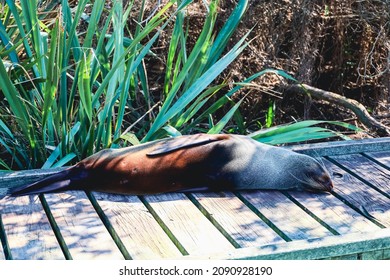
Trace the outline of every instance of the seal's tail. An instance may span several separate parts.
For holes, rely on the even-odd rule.
[[[48,177],[38,181],[31,184],[15,188],[10,190],[10,196],[33,195],[31,194],[49,193],[63,191],[68,190],[74,187],[79,182],[87,177],[87,172],[84,170],[76,169],[73,167],[60,171]]]

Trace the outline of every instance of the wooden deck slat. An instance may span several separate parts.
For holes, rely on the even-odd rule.
[[[6,239],[9,247],[5,250],[0,245],[0,260],[6,257],[17,259],[63,259],[67,257],[77,259],[121,259],[125,257],[136,259],[187,259],[210,258],[257,259],[390,259],[390,138],[297,146],[290,148],[309,155],[326,157],[324,163],[334,175],[334,191],[330,194],[322,194],[292,191],[286,192],[268,191],[204,193],[183,194],[177,193],[149,196],[126,196],[97,193],[71,192],[43,195],[40,200],[36,195],[1,199],[9,189],[46,176],[54,170],[37,170],[17,172],[0,172],[0,232],[2,241]]]
[[[368,232],[380,229],[379,227],[353,209],[331,194],[319,193],[318,194],[305,192],[291,191],[288,193],[307,209],[324,222],[335,230],[340,234],[346,234],[358,232]],[[339,184],[346,184],[339,181],[335,182],[337,189],[343,186]]]
[[[278,191],[256,191],[252,192],[242,192],[241,195],[278,228],[292,240],[314,238],[332,235],[332,233],[310,216],[298,206],[281,193]]]
[[[367,155],[371,157],[390,168],[390,151],[385,151],[383,152],[377,152],[367,153]]]
[[[6,235],[11,253],[13,259],[26,259],[30,260],[45,259],[63,259],[65,258],[54,234],[38,196],[24,196],[22,197],[12,198],[8,197],[0,200],[0,211]]]
[[[169,229],[189,254],[198,253],[209,253],[224,250],[230,250],[234,249],[233,245],[223,236],[199,210],[183,193],[173,193],[171,194],[145,196],[145,199],[164,223]]]
[[[130,255],[132,259],[149,259],[170,258],[182,256],[179,250],[170,239],[137,196],[130,196],[114,195],[94,192],[93,194],[116,232]]]
[[[382,224],[386,226],[390,226],[390,199],[375,190],[344,170],[328,161],[324,161],[325,165],[334,173],[339,174],[333,178],[334,186],[335,184],[334,192],[356,208],[356,209],[365,210]]]
[[[3,245],[1,241],[0,243],[0,261],[3,260],[5,260],[5,254],[3,249]],[[3,240],[3,234],[6,234],[2,232],[2,230],[1,226],[0,227],[0,241]],[[0,220],[0,226],[3,223],[2,222],[2,221]],[[0,218],[1,219],[1,214],[0,213]],[[1,199],[0,201],[1,203]]]
[[[8,192],[12,188],[20,187],[31,183],[38,180],[42,179],[54,173],[64,169],[65,168],[55,168],[51,169],[37,169],[33,170],[13,171],[0,171],[0,199],[4,197]]]
[[[348,254],[350,255],[335,256],[337,257],[323,258],[319,260],[358,260],[358,254]]]
[[[237,243],[241,247],[246,247],[263,245],[269,243],[284,242],[284,240],[264,222],[239,199],[232,192],[225,192],[223,193],[195,193],[193,195],[201,205],[212,217]]]
[[[309,155],[315,157],[354,154],[366,152],[390,151],[390,137],[382,137],[384,138],[366,139],[357,140],[339,141],[333,141],[317,143],[309,144],[295,145],[288,147],[295,151]]]
[[[95,210],[84,192],[78,191],[70,191],[65,193],[51,194],[46,194],[45,197],[51,212],[58,226],[71,255],[73,259],[125,259],[121,253],[97,214]]]
[[[387,194],[390,195],[390,170],[387,169],[379,165],[360,154],[356,154],[352,155],[338,156],[332,158],[340,164],[346,167],[367,181],[369,181],[373,185]]]
[[[354,233],[341,236],[328,236],[320,238],[273,244],[256,247],[244,248],[240,248],[233,251],[220,252],[210,255],[195,255],[182,257],[187,260],[194,259],[202,259],[206,257],[211,260],[228,259],[235,259],[246,260],[250,259],[269,260],[279,259],[288,260],[303,260],[331,258],[338,258],[349,257],[353,255],[369,252],[380,252],[381,256],[388,257],[390,246],[390,230],[388,228],[368,233]]]
[[[3,251],[3,248],[0,248],[0,260],[5,260],[5,255]]]

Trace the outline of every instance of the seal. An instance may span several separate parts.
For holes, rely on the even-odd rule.
[[[16,188],[11,191],[11,196],[25,195],[72,190],[83,190],[136,195],[153,194],[178,191],[185,192],[189,191],[254,190],[265,189],[272,190],[288,190],[331,191],[333,186],[329,173],[321,163],[312,157],[294,152],[284,148],[267,145],[256,141],[249,137],[240,135],[218,134],[213,135],[203,134],[197,134],[164,139],[126,148],[114,149],[105,149],[60,172],[29,185]]]

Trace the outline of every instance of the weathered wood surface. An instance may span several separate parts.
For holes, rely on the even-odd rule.
[[[312,144],[296,145],[291,146],[290,148],[297,152],[307,154],[314,157],[327,156],[343,155],[363,153],[390,151],[390,137],[383,137],[383,138],[356,140],[325,142]]]
[[[65,168],[59,168],[55,169],[39,170],[41,169],[33,170],[28,170],[21,172],[16,172],[0,171],[0,199],[4,197],[8,192],[9,189],[26,185],[35,181],[43,178]]]
[[[348,155],[332,157],[335,161],[342,165],[355,174],[360,178],[364,180],[379,190],[385,193],[390,197],[390,170],[383,167],[360,154],[356,154],[352,155]]]
[[[80,191],[70,191],[65,193],[53,194],[48,194],[44,195],[50,209],[50,211],[57,225],[72,258],[75,259],[123,259],[123,256],[100,219],[84,192]]]
[[[386,166],[386,168],[390,169],[390,151],[381,151],[383,152],[378,152],[366,153],[367,156],[373,159]]]
[[[283,242],[285,241],[262,220],[247,206],[237,197],[233,193],[227,192],[222,193],[197,193],[193,195],[196,200],[198,205],[203,209],[205,215],[207,216],[215,222],[215,226],[222,228],[226,233],[235,243],[237,247],[243,247],[258,246],[270,243]]]
[[[39,196],[26,196],[14,198],[7,197],[0,200],[0,212],[12,259],[29,259],[33,260],[40,259],[65,259],[64,255],[54,234],[51,226],[38,197]]]
[[[242,192],[241,195],[267,219],[290,240],[308,239],[311,238],[328,236],[333,234],[310,216],[301,208],[294,203],[279,191],[255,191],[253,192]]]
[[[3,249],[4,248],[0,248],[0,260],[5,260],[5,255]]]
[[[107,194],[94,192],[93,194],[107,219],[123,244],[128,253],[130,258],[135,259],[150,259],[169,258],[183,256],[156,220],[137,196],[127,196]]]
[[[184,248],[185,252],[184,254],[193,254],[202,252],[209,253],[221,250],[231,250],[235,248],[222,233],[216,228],[212,224],[184,194],[178,193],[174,193],[170,194],[145,196],[145,199],[159,218],[164,227],[166,227],[178,241],[178,245]]]
[[[16,198],[4,198],[0,200],[0,235],[1,239],[0,258],[29,259],[165,259],[192,258],[275,259],[390,259],[390,138],[377,141],[354,141],[300,146],[292,148],[314,156],[319,156],[332,175],[335,187],[331,194],[321,194],[292,191],[285,192],[273,191],[259,191],[182,194],[178,193],[144,196],[125,196],[75,191],[41,196],[28,196]],[[0,194],[10,186],[14,187],[48,175],[54,171],[36,171],[0,173]]]
[[[335,186],[334,193],[336,194],[356,210],[367,213],[372,216],[381,224],[387,227],[390,227],[390,199],[366,184],[351,174],[335,165],[331,165],[327,160],[325,163],[333,172],[337,174],[333,179]],[[335,159],[339,162],[339,158]]]
[[[337,233],[341,235],[358,232],[369,232],[378,230],[380,228],[368,219],[360,214],[356,211],[348,206],[339,199],[330,194],[317,194],[294,191],[290,191],[288,194],[316,217],[325,223]],[[338,180],[335,184],[336,189],[342,187]]]
[[[243,259],[247,260],[254,259],[271,260],[275,259],[294,260],[309,260],[314,259],[337,258],[347,256],[356,255],[358,259],[362,259],[365,253],[366,259],[371,259],[374,254],[376,259],[389,257],[390,239],[390,229],[383,229],[369,233],[354,233],[341,236],[328,236],[321,238],[302,240],[291,242],[265,245],[257,247],[241,248],[232,251],[228,251],[205,255],[195,255],[182,257],[185,259],[198,259],[205,258],[213,260],[224,259]]]
[[[3,231],[3,227],[4,229],[1,217],[1,214],[0,216],[0,242],[1,240],[0,245],[4,242],[5,244],[5,233]],[[6,259],[6,256],[4,252],[3,246],[0,246],[0,261]]]

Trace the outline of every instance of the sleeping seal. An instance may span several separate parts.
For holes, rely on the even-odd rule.
[[[56,192],[75,189],[113,193],[143,195],[179,191],[197,191],[244,190],[263,189],[286,190],[290,189],[316,191],[331,191],[333,186],[328,172],[316,159],[289,150],[260,143],[246,136],[221,134],[217,135],[198,134],[187,136],[183,136],[155,141],[127,148],[103,150],[81,161],[75,165],[32,184],[11,190],[11,196]]]

